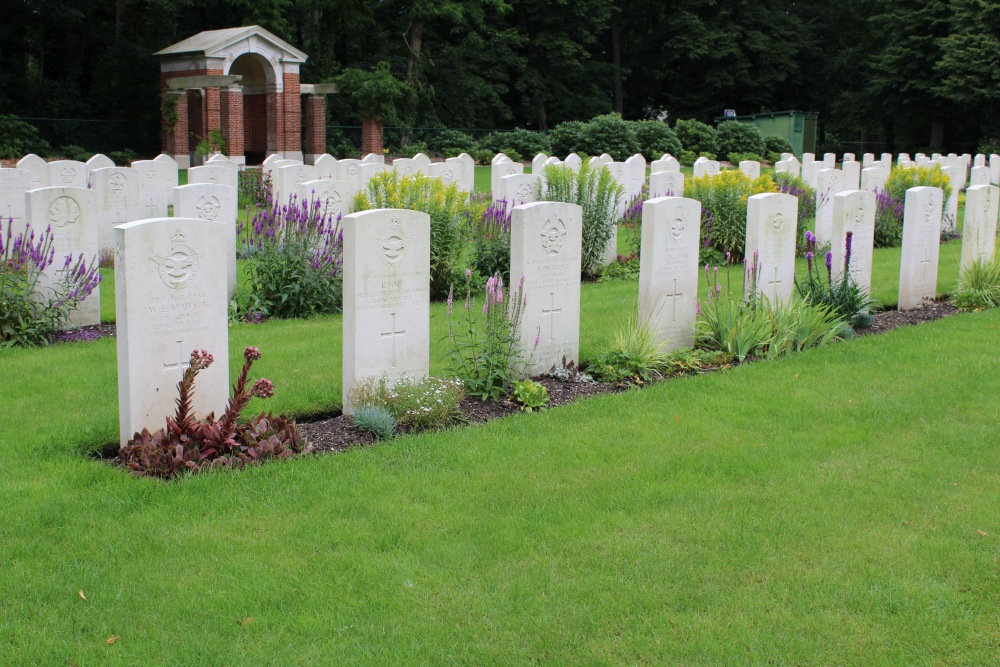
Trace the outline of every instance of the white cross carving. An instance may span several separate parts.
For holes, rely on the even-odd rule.
[[[669,293],[663,296],[672,300],[672,322],[676,322],[676,313],[677,297],[683,296],[683,293],[678,291],[677,287],[678,279],[674,278],[674,284],[673,289],[674,293]]]
[[[777,300],[777,291],[778,287],[782,282],[778,277],[779,268],[776,265],[774,273],[775,276],[773,280],[769,280],[769,285],[773,286],[772,295],[772,299]]]
[[[175,370],[179,370],[183,378],[184,369],[187,369],[190,365],[190,357],[185,359],[183,349],[183,340],[177,340],[176,342],[178,346],[178,362],[171,364],[163,363],[164,371],[169,372]]]
[[[396,354],[396,338],[405,335],[406,331],[404,330],[397,330],[396,317],[396,313],[392,313],[392,325],[389,332],[381,332],[381,338],[390,338],[392,343],[392,368],[396,368],[397,359]]]
[[[542,308],[543,317],[547,315],[550,319],[550,340],[554,340],[554,333],[555,319],[557,314],[561,313],[562,309],[560,308],[555,308],[554,299],[554,292],[550,292],[551,305],[550,309]]]

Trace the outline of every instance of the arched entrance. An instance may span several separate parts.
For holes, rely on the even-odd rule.
[[[261,164],[269,152],[275,151],[274,139],[277,133],[277,117],[275,105],[268,105],[267,93],[275,93],[277,89],[277,77],[273,66],[267,59],[256,53],[245,53],[234,59],[227,74],[240,76],[243,90],[243,146],[247,164]]]

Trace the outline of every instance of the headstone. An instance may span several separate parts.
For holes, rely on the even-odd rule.
[[[32,174],[29,170],[4,168],[0,170],[0,230],[6,232],[8,223],[12,223],[11,233],[15,236],[23,231],[26,220],[25,193],[30,189]],[[6,244],[6,237],[1,239]]]
[[[575,153],[571,153],[564,159],[564,164],[575,172],[579,172],[582,166],[582,158]]]
[[[879,167],[870,167],[862,170],[861,175],[861,189],[865,191],[876,193],[885,189],[885,184],[888,177],[888,171]]]
[[[385,164],[385,158],[384,154],[373,153],[369,153],[362,158],[362,164]]]
[[[161,161],[151,160],[133,161],[130,166],[138,172],[140,188],[140,203],[141,215],[145,218],[166,217],[168,212],[172,183],[176,176],[171,177],[169,165]]]
[[[198,184],[207,183],[231,186],[238,189],[238,177],[237,172],[218,164],[205,165],[191,168],[187,170],[188,180],[188,184]],[[276,172],[278,168],[273,168],[271,174],[273,191],[277,193],[279,189],[278,177]]]
[[[849,270],[853,282],[868,296],[871,292],[871,279],[873,252],[876,197],[873,192],[854,190],[834,194],[833,211],[833,236],[831,244],[832,260],[831,268],[833,280],[838,281],[843,274],[846,251],[846,233],[852,232],[852,246]]]
[[[460,189],[470,193],[474,191],[475,187],[475,171],[476,167],[474,159],[466,153],[462,153],[456,158],[451,159],[461,161],[462,165],[462,172]]]
[[[324,179],[304,182],[300,187],[299,194],[299,201],[319,202],[322,214],[326,215],[328,220],[335,221],[340,217],[346,216],[352,212],[354,199],[358,189],[350,182],[332,179]]]
[[[955,230],[957,225],[959,185],[958,168],[951,166],[944,166],[941,171],[949,178],[951,186],[951,193],[944,202],[940,231],[950,232]]]
[[[989,167],[983,166],[976,166],[971,169],[970,180],[970,186],[983,185],[990,185],[990,172]]]
[[[87,268],[99,261],[100,252],[98,236],[97,201],[95,192],[84,188],[70,187],[48,187],[28,191],[25,196],[25,205],[32,228],[40,231],[51,227],[55,262],[40,276],[39,285],[43,290],[49,290],[65,278],[65,271],[73,269],[76,259],[82,254]],[[67,329],[100,324],[100,289],[95,289],[70,315],[66,323]],[[68,267],[64,260],[71,255],[72,260]]]
[[[524,371],[530,375],[546,372],[555,366],[579,361],[580,283],[582,252],[582,208],[577,205],[559,202],[540,202],[516,207],[512,211],[511,236],[511,281],[523,274],[526,303],[523,309],[520,330],[520,343],[526,357],[531,356]]]
[[[316,172],[314,166],[302,164],[296,164],[279,167],[273,171],[273,190],[276,202],[282,205],[287,204],[292,196],[297,195],[302,184],[308,181],[316,180]]]
[[[523,174],[523,165],[519,163],[515,163],[507,161],[493,164],[491,170],[491,191],[494,202],[499,199],[499,179],[503,177],[518,174]]]
[[[207,159],[206,163],[214,163],[231,162],[228,157],[220,153],[215,153]]]
[[[817,172],[824,167],[823,162],[811,161],[813,160],[808,161],[804,159],[802,163],[801,172],[801,177],[811,188],[816,189],[817,185]]]
[[[844,163],[856,161],[856,158],[854,153],[844,153],[842,158],[842,162]]]
[[[235,293],[237,286],[236,242],[236,229],[238,213],[237,191],[234,187],[218,184],[193,184],[177,187],[174,193],[175,205],[174,213],[177,218],[195,218],[224,224],[225,236],[225,250],[227,295],[231,296]]]
[[[761,167],[760,162],[755,160],[745,160],[739,162],[739,170],[751,179],[756,179],[760,177]]]
[[[987,263],[993,260],[995,254],[998,218],[998,203],[1000,203],[1000,188],[993,185],[972,185],[967,189],[965,207],[960,267],[960,275],[964,274],[967,268],[977,261]]]
[[[355,411],[349,397],[358,382],[369,377],[385,377],[391,384],[406,376],[419,379],[428,374],[430,333],[429,322],[430,218],[426,213],[399,209],[377,209],[346,215],[342,221],[344,238],[343,259],[343,413],[350,416]]]
[[[663,172],[680,172],[680,164],[678,160],[670,155],[666,155],[659,160],[653,161],[650,166],[650,173]]]
[[[759,280],[756,293],[766,297],[772,304],[786,301],[791,298],[794,282],[795,255],[798,199],[794,196],[778,193],[756,194],[748,198],[747,228],[745,250],[748,261],[753,262],[755,251]],[[748,279],[744,287],[744,295],[749,295],[751,283]]]
[[[875,160],[875,155],[872,153],[864,153],[862,159],[862,167],[865,168],[871,167]]]
[[[30,189],[36,189],[50,186],[50,178],[48,164],[44,159],[35,154],[28,154],[19,160],[16,164],[16,168],[26,170],[32,173],[31,180]]]
[[[908,189],[905,196],[898,306],[898,310],[910,310],[920,307],[928,299],[933,300],[936,295],[943,199],[943,193],[940,188],[922,186]]]
[[[624,163],[625,167],[625,183],[624,183],[626,200],[630,200],[640,195],[646,180],[646,159],[640,154],[635,154],[627,159]]]
[[[172,217],[136,221],[114,227],[119,414],[120,418],[120,442],[124,445],[137,432],[146,427],[152,431],[163,427],[165,417],[174,412],[178,384],[194,350],[205,350],[214,356],[215,362],[199,374],[192,401],[194,414],[202,417],[211,412],[221,416],[228,399],[228,300],[224,263],[211,259],[225,254],[226,235],[222,224],[198,219]]]
[[[549,156],[543,153],[539,153],[532,159],[532,163],[531,170],[532,174],[538,175],[543,168],[545,163]]]
[[[520,174],[505,176],[499,179],[498,199],[506,202],[507,210],[520,205],[537,202],[537,179],[536,175]]]
[[[97,168],[91,171],[92,188],[97,192],[99,240],[102,249],[111,248],[113,240],[112,227],[137,220],[142,218],[139,174],[134,169],[122,167]]]
[[[360,165],[359,176],[360,189],[366,189],[370,180],[377,175],[387,172],[392,170],[388,166],[380,163],[364,163]],[[428,175],[429,169],[425,168],[417,172],[424,176]]]
[[[860,187],[860,178],[861,164],[855,161],[846,161],[842,166],[843,183],[842,188],[843,191],[852,190],[858,190]]]
[[[647,200],[642,209],[642,251],[640,260],[638,323],[647,325],[667,351],[694,345],[697,302],[701,204],[696,200],[679,197],[661,197]]]
[[[160,153],[153,161],[164,163],[169,168],[164,172],[169,175],[168,192],[168,202],[172,207],[173,203],[173,189],[179,185],[179,164],[169,155]]]
[[[812,162],[816,160],[815,154],[810,152],[804,152],[802,157],[802,161],[803,165],[807,162]]]
[[[679,171],[664,171],[651,173],[649,179],[649,193],[651,198],[656,197],[683,197],[684,193],[684,174]]]
[[[491,165],[494,165],[501,161],[510,161],[510,158],[504,153],[500,152],[495,155],[494,156],[491,161]]]
[[[314,164],[316,180],[322,180],[337,179],[338,175],[337,159],[331,155],[325,153],[316,158]]]
[[[897,157],[897,165],[902,165],[911,161],[909,153],[899,153]]]
[[[831,169],[836,168],[837,160],[835,153],[825,153],[823,157],[823,162],[826,168]]]
[[[428,169],[428,176],[439,180],[445,185],[449,185],[456,182],[461,189],[461,171],[463,167],[461,161],[455,162],[453,158],[444,162],[432,163]]]
[[[592,158],[590,158],[590,165],[592,169],[598,169],[603,166],[614,162],[613,158],[606,153],[605,153],[600,156]]]
[[[54,187],[63,187],[88,188],[88,170],[86,164],[80,161],[68,160],[59,160],[48,163],[50,185]]]
[[[991,184],[1000,184],[1000,155],[995,154],[991,154],[989,158],[990,180]]]
[[[116,166],[113,160],[102,154],[94,154],[86,163],[89,172],[94,172],[96,169],[111,168]]]
[[[819,243],[823,244],[831,242],[833,205],[833,198],[835,194],[844,190],[843,183],[843,175],[840,170],[832,169],[820,169],[817,173],[816,200],[816,214],[815,233]]]
[[[353,159],[344,159],[338,161],[337,165],[338,169],[338,180],[346,181],[352,183],[360,189],[360,172],[361,164],[359,160]]]
[[[262,166],[266,169],[272,166],[276,162],[284,159],[283,156],[277,153],[272,153],[266,157],[263,161]]]
[[[986,156],[980,153],[975,155],[973,165],[975,167],[986,167]]]
[[[416,174],[418,170],[418,166],[414,160],[410,158],[398,158],[393,160],[392,165],[392,169],[401,176],[411,176]]]
[[[412,158],[417,168],[417,170],[421,172],[425,175],[428,173],[428,169],[432,162],[430,158],[425,153],[418,153]]]
[[[918,154],[914,156],[914,161],[917,166],[925,166],[933,161],[923,154]]]
[[[880,159],[886,166],[886,169],[891,169],[893,161],[893,157],[891,153],[886,152],[881,154]]]
[[[720,163],[715,160],[710,160],[704,157],[698,157],[693,166],[693,177],[697,178],[705,176],[714,176],[718,174],[721,168]]]
[[[789,173],[792,177],[799,178],[799,166],[797,162],[790,160],[783,160],[775,163],[775,173]]]

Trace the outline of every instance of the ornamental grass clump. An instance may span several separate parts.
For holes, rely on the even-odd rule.
[[[981,310],[1000,306],[1000,258],[995,258],[990,261],[979,259],[969,265],[962,271],[957,289],[951,298],[952,304],[963,310]]]
[[[97,257],[91,258],[88,264],[82,253],[74,259],[72,255],[57,258],[51,226],[38,235],[28,223],[20,233],[14,234],[14,219],[8,219],[6,225],[0,224],[0,347],[39,346],[48,344],[56,333],[65,326],[73,311],[97,289],[101,279]],[[44,275],[54,273],[60,278],[45,283]]]
[[[725,170],[714,176],[706,176],[690,179],[686,182],[684,196],[698,200],[702,205],[702,237],[707,247],[721,254],[729,253],[734,261],[741,261],[744,256],[748,199],[752,195],[777,191],[777,185],[769,173],[753,179],[738,170]]]
[[[430,216],[430,295],[433,300],[446,297],[465,244],[468,231],[465,215],[467,195],[459,189],[456,183],[445,185],[440,179],[427,177],[422,175],[402,176],[394,172],[383,172],[370,179],[366,188],[354,198],[354,211],[384,208],[399,208],[425,212]]]
[[[339,215],[333,216],[320,201],[300,200],[293,194],[283,206],[273,201],[258,211],[245,229],[240,225],[237,232],[243,236],[246,277],[237,294],[237,310],[240,317],[248,321],[259,321],[265,318],[305,318],[313,315],[339,312],[342,304],[342,261],[343,239]]]
[[[520,341],[520,324],[527,298],[524,293],[524,275],[521,276],[517,289],[505,291],[503,278],[497,273],[487,281],[482,307],[479,308],[472,295],[471,271],[466,271],[464,315],[457,323],[454,315],[453,292],[449,293],[447,304],[448,320],[449,370],[463,382],[469,394],[487,400],[496,400],[509,395],[512,383],[520,377],[522,365],[528,362]],[[535,348],[540,344],[539,335],[535,336]]]
[[[287,458],[311,451],[294,420],[264,412],[242,424],[239,419],[252,398],[271,398],[275,388],[272,382],[263,378],[250,385],[250,372],[253,362],[262,358],[259,349],[247,346],[244,351],[244,362],[224,412],[217,420],[213,412],[203,419],[196,419],[192,409],[194,382],[199,372],[209,367],[215,360],[205,349],[191,352],[190,363],[178,385],[175,415],[167,416],[165,428],[152,433],[145,428],[119,449],[119,461],[136,475],[169,479],[185,473],[223,467],[238,468],[277,458]]]
[[[807,274],[803,279],[795,278],[795,287],[802,300],[815,305],[824,305],[836,314],[857,327],[869,326],[871,322],[867,314],[871,304],[868,294],[858,285],[851,272],[853,232],[846,232],[845,255],[840,259],[841,265],[838,279],[833,279],[833,263],[835,259],[830,251],[826,251],[822,269],[816,255],[817,238],[810,231],[806,231],[806,250]]]
[[[604,348],[588,367],[590,374],[599,381],[626,385],[641,386],[662,377],[667,365],[669,355],[663,351],[664,343],[658,340],[648,321],[639,323],[636,318],[630,318],[618,329],[611,344]]]

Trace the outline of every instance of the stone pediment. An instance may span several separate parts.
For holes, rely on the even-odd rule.
[[[153,55],[162,58],[207,57],[228,57],[235,49],[241,52],[253,51],[253,49],[240,49],[241,45],[261,41],[274,50],[281,52],[283,61],[301,63],[307,61],[307,55],[273,34],[259,26],[246,26],[208,31],[204,31],[154,53]]]

